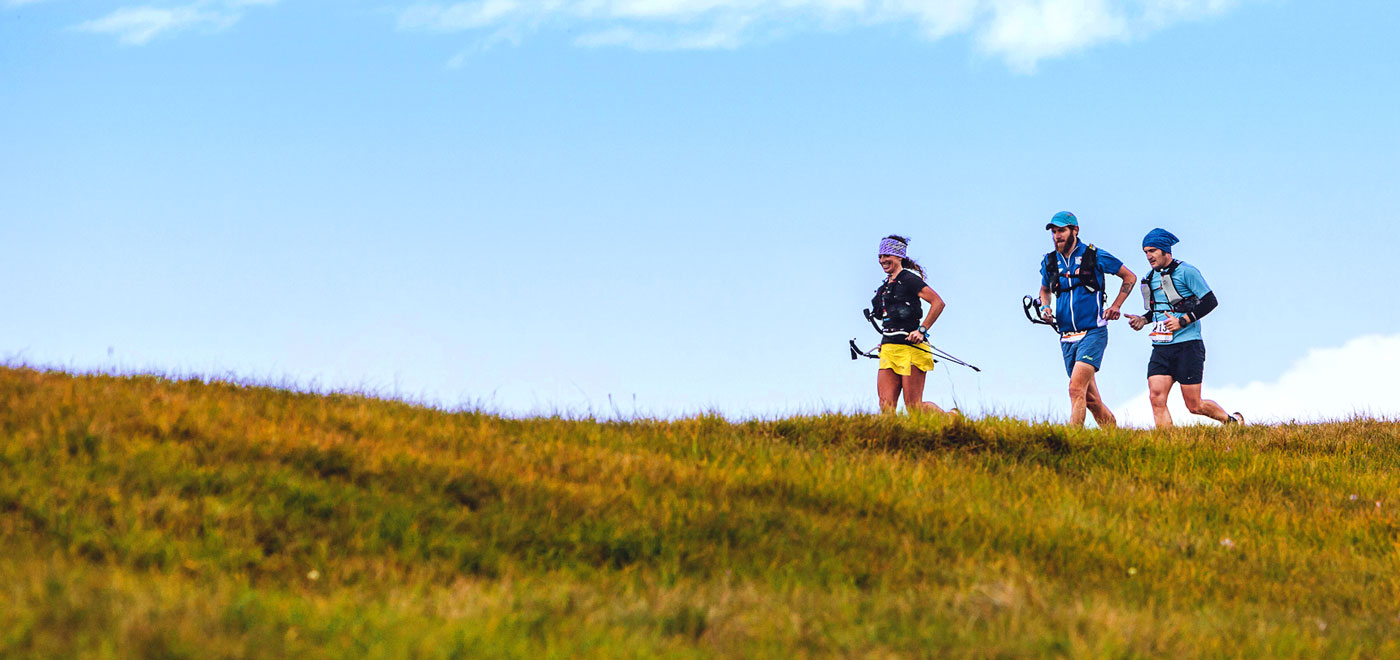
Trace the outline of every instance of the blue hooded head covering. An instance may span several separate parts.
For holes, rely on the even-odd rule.
[[[1160,228],[1155,228],[1147,234],[1143,240],[1142,247],[1147,248],[1149,247],[1158,249],[1166,253],[1171,253],[1171,247],[1179,242],[1178,238],[1167,230]]]

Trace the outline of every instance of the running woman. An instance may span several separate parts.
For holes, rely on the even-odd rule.
[[[871,300],[875,317],[882,320],[882,338],[877,376],[877,391],[882,412],[894,412],[902,392],[906,410],[942,413],[942,408],[922,400],[927,373],[933,370],[935,364],[925,337],[946,306],[940,296],[925,283],[923,269],[906,255],[909,239],[891,234],[882,240],[879,247],[879,264],[887,277]],[[923,315],[921,300],[929,303],[928,315]]]
[[[1238,412],[1228,415],[1218,403],[1201,398],[1204,365],[1206,353],[1199,320],[1218,307],[1217,298],[1197,268],[1174,258],[1171,249],[1180,240],[1167,230],[1155,228],[1143,239],[1143,250],[1152,269],[1143,279],[1142,288],[1147,316],[1129,316],[1131,328],[1140,330],[1150,324],[1153,348],[1147,369],[1150,400],[1157,429],[1165,429],[1174,425],[1168,407],[1168,396],[1173,385],[1178,383],[1188,411],[1228,424],[1244,422],[1243,416]]]
[[[1136,275],[1111,254],[1079,240],[1079,224],[1073,212],[1056,213],[1046,227],[1052,234],[1055,250],[1042,258],[1040,295],[1043,319],[1055,325],[1060,334],[1060,344],[1067,373],[1070,379],[1071,426],[1083,426],[1088,411],[1102,429],[1116,426],[1116,420],[1097,388],[1096,375],[1101,366],[1108,341],[1107,322],[1121,318],[1121,306],[1138,280]],[[1112,305],[1105,307],[1105,274],[1113,274],[1123,282]]]

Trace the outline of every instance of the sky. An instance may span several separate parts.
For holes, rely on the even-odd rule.
[[[668,417],[716,412],[735,419],[876,409],[874,361],[849,359],[846,341],[876,342],[861,313],[883,276],[875,259],[880,237],[901,233],[947,305],[932,342],[983,370],[939,364],[924,398],[971,413],[1064,421],[1067,383],[1055,336],[1023,319],[1020,298],[1037,290],[1039,258],[1052,247],[1045,221],[1062,209],[1079,216],[1084,238],[1143,274],[1142,235],[1160,226],[1182,238],[1174,255],[1200,268],[1221,304],[1202,324],[1208,353],[1204,395],[1259,422],[1400,415],[1400,308],[1389,300],[1400,207],[1400,4],[1388,1],[1204,0],[477,0],[462,2],[262,0],[0,0],[0,283],[6,298],[0,353],[8,362],[60,369],[228,378],[321,391],[348,390],[517,416]],[[1151,425],[1145,378],[1149,339],[1116,321],[1098,385],[1123,423]]]

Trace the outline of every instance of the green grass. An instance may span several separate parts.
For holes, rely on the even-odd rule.
[[[511,420],[480,413],[450,413],[375,399],[147,377],[75,376],[9,367],[0,377],[0,658],[961,657],[1282,657],[1400,658],[1400,425],[1367,421],[1301,426],[1097,432],[997,419],[968,423],[929,417],[834,415],[739,424],[712,417],[672,421]]]

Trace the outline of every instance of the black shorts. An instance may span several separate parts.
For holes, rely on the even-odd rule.
[[[1148,366],[1148,376],[1171,376],[1175,382],[1185,385],[1197,385],[1202,383],[1206,351],[1202,340],[1193,340],[1176,344],[1154,346]]]

